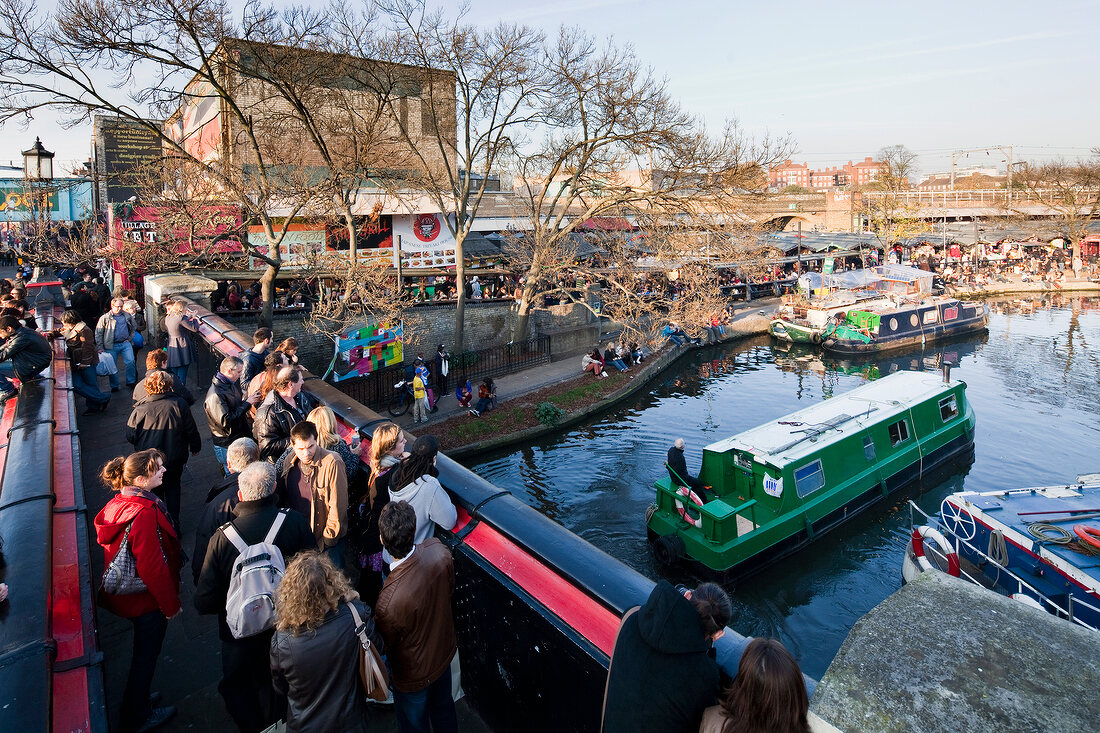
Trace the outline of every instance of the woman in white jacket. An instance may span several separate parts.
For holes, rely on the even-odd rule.
[[[413,507],[418,522],[414,536],[414,545],[419,545],[434,533],[433,523],[446,530],[452,529],[457,521],[457,511],[450,498],[437,479],[438,472],[435,466],[438,453],[438,442],[434,436],[426,435],[417,438],[411,446],[410,453],[398,466],[390,471],[389,495],[391,501],[406,501]],[[388,563],[392,560],[387,554],[383,558]]]

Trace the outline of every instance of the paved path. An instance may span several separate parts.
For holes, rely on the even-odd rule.
[[[499,405],[514,398],[526,395],[548,386],[574,379],[582,374],[580,363],[580,353],[550,363],[495,378]],[[453,388],[443,395],[437,395],[438,410],[428,416],[427,424],[434,424],[468,413],[468,409],[459,406]],[[734,316],[734,324],[762,313],[770,314],[778,307],[779,299],[767,298],[740,305]],[[411,409],[403,415],[392,418],[395,423],[414,434],[416,429]],[[608,340],[616,340],[618,331],[601,333],[600,346],[605,347]],[[476,406],[478,383],[471,383],[474,395],[471,405]],[[390,417],[384,408],[377,409],[384,416]]]
[[[189,562],[184,569],[181,591],[183,610],[182,615],[170,622],[153,685],[162,695],[162,704],[174,704],[178,710],[177,716],[160,731],[233,731],[235,728],[216,689],[221,674],[220,647],[215,616],[199,616],[193,605],[193,587]],[[111,494],[96,477],[100,467],[113,457],[128,454],[133,449],[125,439],[125,425],[132,407],[130,392],[124,387],[114,396],[106,413],[79,418],[82,471],[89,511],[89,533],[94,543],[94,530],[90,521],[108,501]],[[181,522],[183,533],[183,547],[190,555],[194,542],[194,527],[200,517],[207,491],[220,477],[221,469],[214,457],[202,405],[205,389],[197,385],[194,365],[187,384],[198,399],[192,411],[204,440],[201,452],[189,459],[182,478]],[[100,642],[105,658],[106,690],[111,724],[115,725],[128,670],[131,647],[131,627],[129,622],[101,609],[98,613]],[[371,706],[375,714],[371,730],[396,731],[396,723],[391,708]],[[460,726],[463,731],[489,730],[463,701],[458,704]],[[102,574],[103,555],[101,550],[92,545],[93,579]],[[77,414],[84,411],[83,400],[78,397]],[[137,360],[144,361],[145,351],[140,351]]]

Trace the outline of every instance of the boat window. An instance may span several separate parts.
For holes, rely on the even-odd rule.
[[[950,396],[940,400],[939,405],[941,415],[941,419],[945,422],[957,416],[958,414],[957,400],[955,395],[950,395]]]
[[[871,436],[864,436],[863,443],[865,453],[865,457],[868,462],[874,462],[876,459],[876,452],[873,440]]]
[[[734,464],[741,468],[748,471],[752,471],[752,464],[751,455],[740,453],[734,453]]]
[[[889,435],[892,446],[896,446],[909,439],[909,433],[907,421],[903,419],[889,426]]]
[[[824,479],[822,465],[820,459],[794,470],[794,476],[797,494],[801,497],[804,497],[820,489],[824,486]]]

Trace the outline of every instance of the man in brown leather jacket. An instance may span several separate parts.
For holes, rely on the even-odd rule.
[[[449,549],[433,537],[417,546],[412,546],[416,523],[415,511],[406,501],[390,502],[382,511],[379,521],[381,542],[394,559],[376,604],[375,614],[378,627],[383,636],[392,670],[395,710],[400,733],[457,733],[457,718],[451,692],[450,663],[456,652],[457,646],[450,603],[455,583],[453,560]]]

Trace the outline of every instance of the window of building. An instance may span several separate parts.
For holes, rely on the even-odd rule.
[[[907,421],[903,419],[889,426],[889,435],[892,446],[896,446],[909,439],[909,431]]]
[[[945,423],[958,415],[957,399],[955,395],[952,395],[940,400],[939,403],[941,418]]]
[[[795,470],[794,475],[796,490],[800,497],[805,497],[823,487],[825,483],[821,461],[818,459]]]

